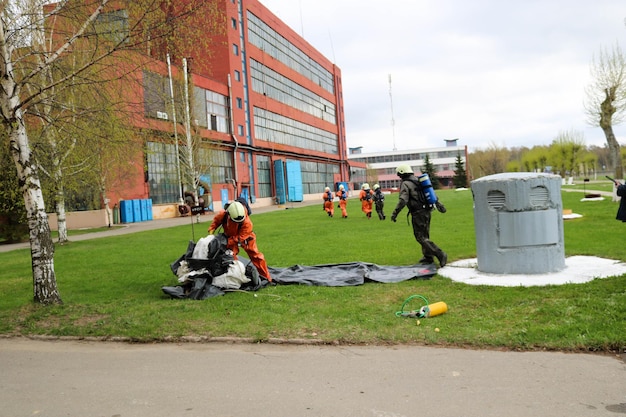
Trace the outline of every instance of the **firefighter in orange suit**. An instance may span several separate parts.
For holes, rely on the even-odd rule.
[[[364,183],[360,192],[360,200],[362,204],[362,210],[366,215],[370,220],[373,206],[373,194],[368,183]]]
[[[342,214],[342,218],[346,218],[348,217],[347,212],[347,203],[348,195],[343,184],[339,185],[339,189],[336,193],[336,195],[339,199],[339,207],[341,210]]]
[[[264,256],[258,249],[256,242],[256,236],[253,230],[253,224],[248,215],[246,208],[239,201],[233,201],[226,206],[226,209],[216,214],[208,230],[210,235],[221,226],[223,227],[223,232],[228,239],[227,247],[232,251],[236,260],[240,245],[241,245],[258,271],[259,275],[271,282],[272,280]]]
[[[334,196],[329,187],[325,187],[325,190],[323,195],[322,196],[324,202],[323,204],[323,208],[327,213],[329,217],[333,217],[334,213],[334,203],[333,205]]]

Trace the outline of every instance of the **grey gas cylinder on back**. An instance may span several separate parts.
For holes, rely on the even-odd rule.
[[[554,174],[530,173],[507,173],[491,175],[470,182],[473,195],[477,256],[477,269],[482,272],[504,274],[541,274],[560,271],[565,268],[561,187],[561,177]]]

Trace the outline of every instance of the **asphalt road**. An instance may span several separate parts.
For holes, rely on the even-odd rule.
[[[219,343],[149,344],[67,341],[43,341],[18,338],[0,339],[0,417],[44,416],[49,417],[204,417],[208,416],[265,417],[285,416],[392,417],[432,416],[461,417],[526,417],[530,416],[575,417],[619,416],[626,414],[626,365],[620,358],[600,355],[545,352],[514,352],[403,346],[333,346]]]

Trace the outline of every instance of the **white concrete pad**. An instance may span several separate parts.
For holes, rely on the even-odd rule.
[[[478,271],[476,258],[457,261],[453,262],[438,270],[438,274],[455,281],[473,285],[514,286],[531,286],[560,285],[570,283],[585,283],[597,278],[607,278],[626,274],[626,263],[614,260],[589,256],[573,256],[565,258],[565,267],[562,271],[543,274],[499,274],[485,273]]]

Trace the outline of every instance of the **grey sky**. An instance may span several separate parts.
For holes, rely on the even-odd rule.
[[[520,1],[498,0],[395,0],[391,2],[368,0],[260,0],[264,5],[340,68],[342,72],[348,147],[363,146],[363,152],[392,150],[394,146],[400,150],[444,146],[444,139],[459,138],[459,145],[468,145],[470,149],[485,148],[492,144],[509,147],[547,145],[561,132],[575,131],[583,133],[587,144],[603,145],[605,141],[602,130],[587,125],[583,107],[585,86],[591,81],[589,69],[592,57],[603,48],[617,44],[626,50],[626,3],[622,0],[530,0]],[[619,141],[626,143],[626,125],[619,125],[614,129]],[[395,124],[392,126],[391,99]]]

